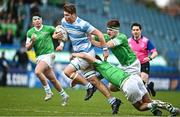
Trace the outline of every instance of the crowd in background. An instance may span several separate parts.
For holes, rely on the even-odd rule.
[[[55,27],[58,23],[59,25],[60,20],[63,16],[63,10],[62,10],[64,2],[75,2],[79,0],[1,0],[0,3],[0,46],[7,45],[14,46],[18,45],[19,51],[23,53],[24,53],[24,48],[21,47],[22,44],[23,46],[26,40],[26,34],[27,30],[31,27],[31,15],[35,12],[41,12],[44,22],[45,20],[44,24],[54,25]],[[162,1],[164,2],[163,4],[161,0],[134,0],[134,2],[139,2],[148,6],[158,7],[160,10],[169,14],[174,17],[179,17],[180,15],[180,0],[166,0]],[[106,16],[103,18],[108,18],[111,13],[111,11],[110,7],[111,1],[109,0],[102,0],[102,6],[103,13],[102,11],[102,16]],[[65,46],[65,50],[69,51],[71,47],[70,46],[70,42],[67,42]],[[18,59],[18,55],[13,59],[16,63],[17,62],[16,60]],[[55,41],[54,44],[58,44]],[[20,54],[18,52],[18,50],[16,54]],[[77,4],[78,8],[80,5]],[[179,65],[177,65],[177,62],[175,62],[178,67]],[[179,60],[179,64],[180,64],[180,58]],[[162,3],[157,3],[160,2]],[[85,19],[88,20],[90,19]],[[22,57],[25,58],[27,57]]]
[[[51,1],[43,0],[1,0],[0,3],[0,40],[0,44],[11,44],[9,45],[15,44],[19,44],[19,46],[21,42],[25,41],[25,35],[27,30],[30,26],[31,25],[30,22],[31,15],[35,12],[40,12],[40,6],[44,5],[45,6],[48,4],[56,6],[60,8],[65,1],[63,0],[55,0]]]
[[[61,9],[62,9],[63,4],[68,1],[66,0],[18,0],[1,0],[0,3],[0,45],[7,44],[16,44],[20,46],[21,42],[25,41],[25,36],[27,29],[31,26],[30,21],[31,15],[35,12],[41,12],[40,10],[40,6],[45,8],[44,9],[43,13],[47,11],[47,6],[52,6]],[[173,16],[179,16],[180,14],[180,1],[178,0],[166,0],[162,1],[156,0],[135,0],[135,2],[139,2],[147,5],[148,6],[153,6],[158,7],[161,11],[166,12]],[[109,14],[110,10],[109,8],[110,0],[103,0],[103,15],[107,16]],[[43,14],[48,20],[48,17],[51,18],[54,16],[50,17],[51,14],[47,13],[48,14]],[[54,18],[53,21],[53,25],[57,25],[57,19],[59,18]],[[63,17],[58,15],[55,17]]]

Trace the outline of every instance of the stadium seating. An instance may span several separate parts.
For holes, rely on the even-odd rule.
[[[150,38],[157,48],[159,53],[164,55],[167,60],[171,59],[172,55],[175,60],[173,59],[174,65],[178,61],[179,57],[180,44],[180,40],[178,39],[179,35],[180,25],[180,20],[174,17],[170,16],[155,9],[148,8],[142,4],[139,4],[129,0],[114,0],[110,2],[110,10],[109,17],[107,18],[102,15],[101,16],[99,11],[95,11],[95,9],[99,10],[99,8],[103,9],[102,4],[103,0],[90,1],[88,0],[76,0],[77,4],[82,6],[87,10],[85,14],[81,7],[78,7],[78,15],[89,21],[98,28],[102,31],[105,32],[106,30],[105,25],[108,19],[114,18],[118,18],[121,22],[121,32],[125,33],[126,35],[131,36],[130,31],[130,26],[132,22],[138,22],[142,24],[143,28],[143,34]],[[94,3],[98,3],[99,4],[94,4]],[[172,62],[171,60],[171,64],[172,66]]]

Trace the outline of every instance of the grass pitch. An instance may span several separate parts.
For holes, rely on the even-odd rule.
[[[96,92],[92,98],[88,101],[83,100],[86,93],[87,92],[83,89],[75,90],[77,89],[66,89],[67,92],[70,96],[69,102],[67,106],[63,107],[62,105],[61,107],[61,96],[54,90],[53,89],[54,95],[54,97],[50,100],[46,102],[43,99],[45,95],[44,90],[42,89],[38,89],[34,88],[32,89],[28,88],[6,87],[0,87],[0,116],[112,116],[111,112],[112,114],[111,108],[104,96],[99,92]],[[117,93],[113,93],[113,95],[119,98],[123,101],[123,103],[120,107],[120,108],[119,112],[117,116],[152,116],[151,112],[150,111],[142,112],[137,111],[125,98],[121,92],[115,92]],[[159,91],[158,90],[157,95],[154,99],[160,99],[171,103],[175,106],[180,108],[180,92],[170,91]],[[164,117],[169,115],[169,113],[165,111],[163,111],[163,112]]]

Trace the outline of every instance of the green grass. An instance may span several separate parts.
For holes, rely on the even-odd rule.
[[[96,92],[94,96],[88,101],[84,101],[83,99],[85,95],[86,91],[81,89],[82,90],[69,89],[65,90],[69,93],[70,97],[69,104],[63,108],[60,104],[61,99],[58,93],[54,90],[53,89],[54,95],[53,99],[46,102],[43,99],[45,94],[44,93],[43,89],[39,89],[33,88],[35,89],[26,88],[8,87],[4,88],[0,87],[0,116],[111,116],[111,108],[104,96],[99,92]],[[123,103],[120,108],[118,116],[152,116],[152,115],[150,111],[142,112],[137,111],[124,97],[121,92],[115,92],[117,93],[113,93],[113,95],[120,98],[123,102]],[[175,106],[180,107],[180,92],[168,91],[158,91],[157,94],[156,99],[161,99],[161,100],[170,102]],[[165,111],[163,111],[163,115],[167,116],[169,113]]]

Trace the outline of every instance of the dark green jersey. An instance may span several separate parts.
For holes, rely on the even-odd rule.
[[[112,53],[114,54],[120,63],[122,65],[130,66],[128,65],[130,65],[137,59],[135,54],[130,47],[128,43],[128,40],[126,35],[122,33],[120,33],[119,35],[112,39],[115,45],[115,47],[111,48]],[[110,40],[111,40],[108,34],[104,34],[104,39],[105,37],[106,42]],[[95,40],[98,40],[97,36],[96,38],[95,36]]]
[[[130,74],[125,72],[119,68],[115,66],[110,64],[110,63],[103,61],[98,60],[98,61],[95,62],[94,65],[97,71],[106,79],[110,82],[117,87],[121,87],[122,84],[124,80],[128,78],[130,75]]]
[[[34,34],[36,38],[35,40],[34,47],[33,45],[36,55],[37,56],[45,54],[48,54],[54,52],[54,47],[52,39],[52,36],[55,29],[53,28],[55,27],[44,25],[43,25],[42,29],[38,30],[34,28],[36,27],[34,27],[28,30],[27,35],[27,40],[31,40],[31,36]]]

